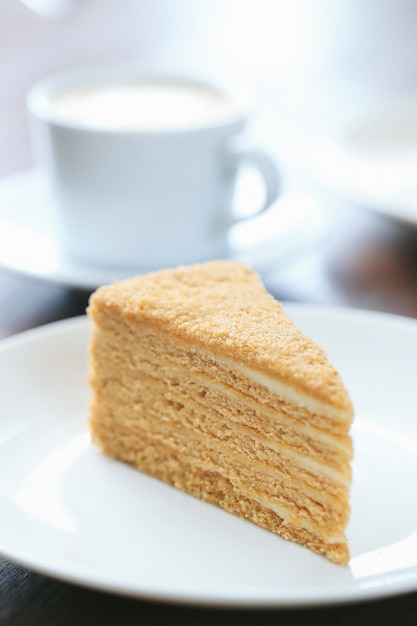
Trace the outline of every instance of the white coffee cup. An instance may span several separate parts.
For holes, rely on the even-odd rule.
[[[62,248],[84,262],[107,267],[145,271],[162,267],[229,256],[228,232],[235,218],[232,211],[236,178],[240,165],[246,161],[258,169],[265,185],[265,202],[256,210],[263,211],[277,196],[279,183],[275,164],[264,151],[250,147],[243,147],[240,140],[251,110],[249,98],[240,90],[207,81],[171,76],[148,76],[130,69],[114,68],[85,68],[50,77],[34,86],[28,95],[28,107],[34,120],[35,139],[41,162],[47,171],[57,213]]]

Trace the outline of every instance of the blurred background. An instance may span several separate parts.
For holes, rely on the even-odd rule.
[[[0,219],[4,185],[13,175],[35,167],[24,97],[32,84],[52,72],[81,65],[126,62],[142,67],[184,72],[216,74],[252,82],[257,96],[256,112],[250,132],[254,139],[269,150],[280,164],[283,180],[283,194],[296,193],[297,201],[284,206],[275,244],[276,261],[262,268],[268,288],[281,299],[359,306],[417,316],[417,2],[410,0],[159,0],[1,0],[0,13]],[[48,320],[41,300],[77,302],[65,311],[78,311],[85,298],[58,285],[35,283],[24,276],[17,277],[9,266],[0,274],[0,300],[10,333],[27,326],[23,311],[16,314],[14,302],[23,289],[39,302],[39,320]]]
[[[0,64],[2,79],[0,95],[0,175],[5,175],[32,166],[24,95],[33,83],[51,72],[85,64],[130,62],[149,67],[195,72],[213,72],[250,81],[255,87],[258,99],[256,132],[271,146],[284,164],[297,161],[298,143],[307,137],[328,131],[344,117],[392,95],[417,88],[417,4],[412,0],[292,0],[110,0],[2,0],[0,8]]]

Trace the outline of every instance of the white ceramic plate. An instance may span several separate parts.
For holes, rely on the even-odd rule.
[[[88,321],[84,318],[58,323],[1,342],[0,350],[0,551],[6,558],[52,576],[91,587],[139,597],[209,605],[250,606],[300,606],[364,600],[417,589],[417,495],[415,485],[417,473],[417,321],[380,314],[288,304],[286,308],[303,329],[325,346],[349,388],[357,413],[353,431],[355,451],[351,522],[348,531],[352,555],[348,568],[335,565],[305,549],[143,475],[122,464],[104,457],[90,444],[87,428],[88,387],[86,382]]]
[[[123,271],[119,269],[103,268],[84,263],[67,254],[60,246],[55,206],[45,179],[41,172],[35,169],[0,180],[0,266],[31,276],[57,283],[92,290],[100,285],[123,279],[140,272],[141,268]],[[262,215],[233,227],[230,232],[231,255],[249,264],[260,271],[271,263],[282,263],[297,253],[318,244],[328,232],[330,226],[327,214],[307,193],[288,192]],[[248,195],[255,199],[254,206],[259,192],[259,182],[248,176],[243,191],[247,201]]]
[[[345,197],[359,205],[412,227],[417,227],[417,94],[413,92],[392,98],[381,99],[378,105],[365,105],[363,110],[344,115],[316,140],[305,148],[307,166],[311,174],[327,188],[333,190],[340,197]]]

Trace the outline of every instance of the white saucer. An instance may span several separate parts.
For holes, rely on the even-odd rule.
[[[417,321],[388,315],[344,309],[287,304],[285,309],[305,332],[321,343],[341,373],[355,406],[353,481],[351,502],[352,514],[348,530],[351,558],[348,566],[338,566],[300,546],[291,543],[238,518],[165,485],[103,455],[90,442],[87,425],[89,394],[87,383],[87,349],[91,325],[85,317],[46,326],[0,342],[0,554],[13,561],[56,578],[107,591],[144,598],[205,605],[272,607],[325,605],[378,598],[417,590],[417,501],[414,482],[417,474],[417,396],[414,389],[417,378]]]
[[[60,247],[53,203],[45,180],[40,171],[31,170],[0,181],[0,265],[23,274],[66,285],[91,290],[103,284],[141,272],[141,267],[127,271],[91,266],[71,257]],[[304,194],[288,193],[263,215],[233,227],[230,234],[232,256],[242,260],[260,270],[272,263],[280,263],[288,259],[294,254],[317,242],[328,230],[327,217],[321,208],[317,206],[310,196]]]
[[[366,106],[362,111],[343,115],[328,132],[315,140],[306,148],[306,160],[308,170],[321,184],[361,206],[367,208],[412,227],[417,227],[417,93],[412,93],[381,101],[377,106]]]

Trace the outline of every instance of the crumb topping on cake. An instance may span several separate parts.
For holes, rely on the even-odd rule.
[[[326,403],[351,412],[350,400],[337,372],[329,362],[325,351],[301,331],[288,317],[277,300],[267,292],[258,276],[241,263],[225,261],[216,261],[208,263],[166,270],[140,276],[99,288],[92,297],[89,310],[106,306],[107,311],[118,315],[122,309],[125,317],[135,324],[145,323],[163,332],[167,332],[188,343],[208,347],[213,352],[265,373],[269,377],[286,382]]]

